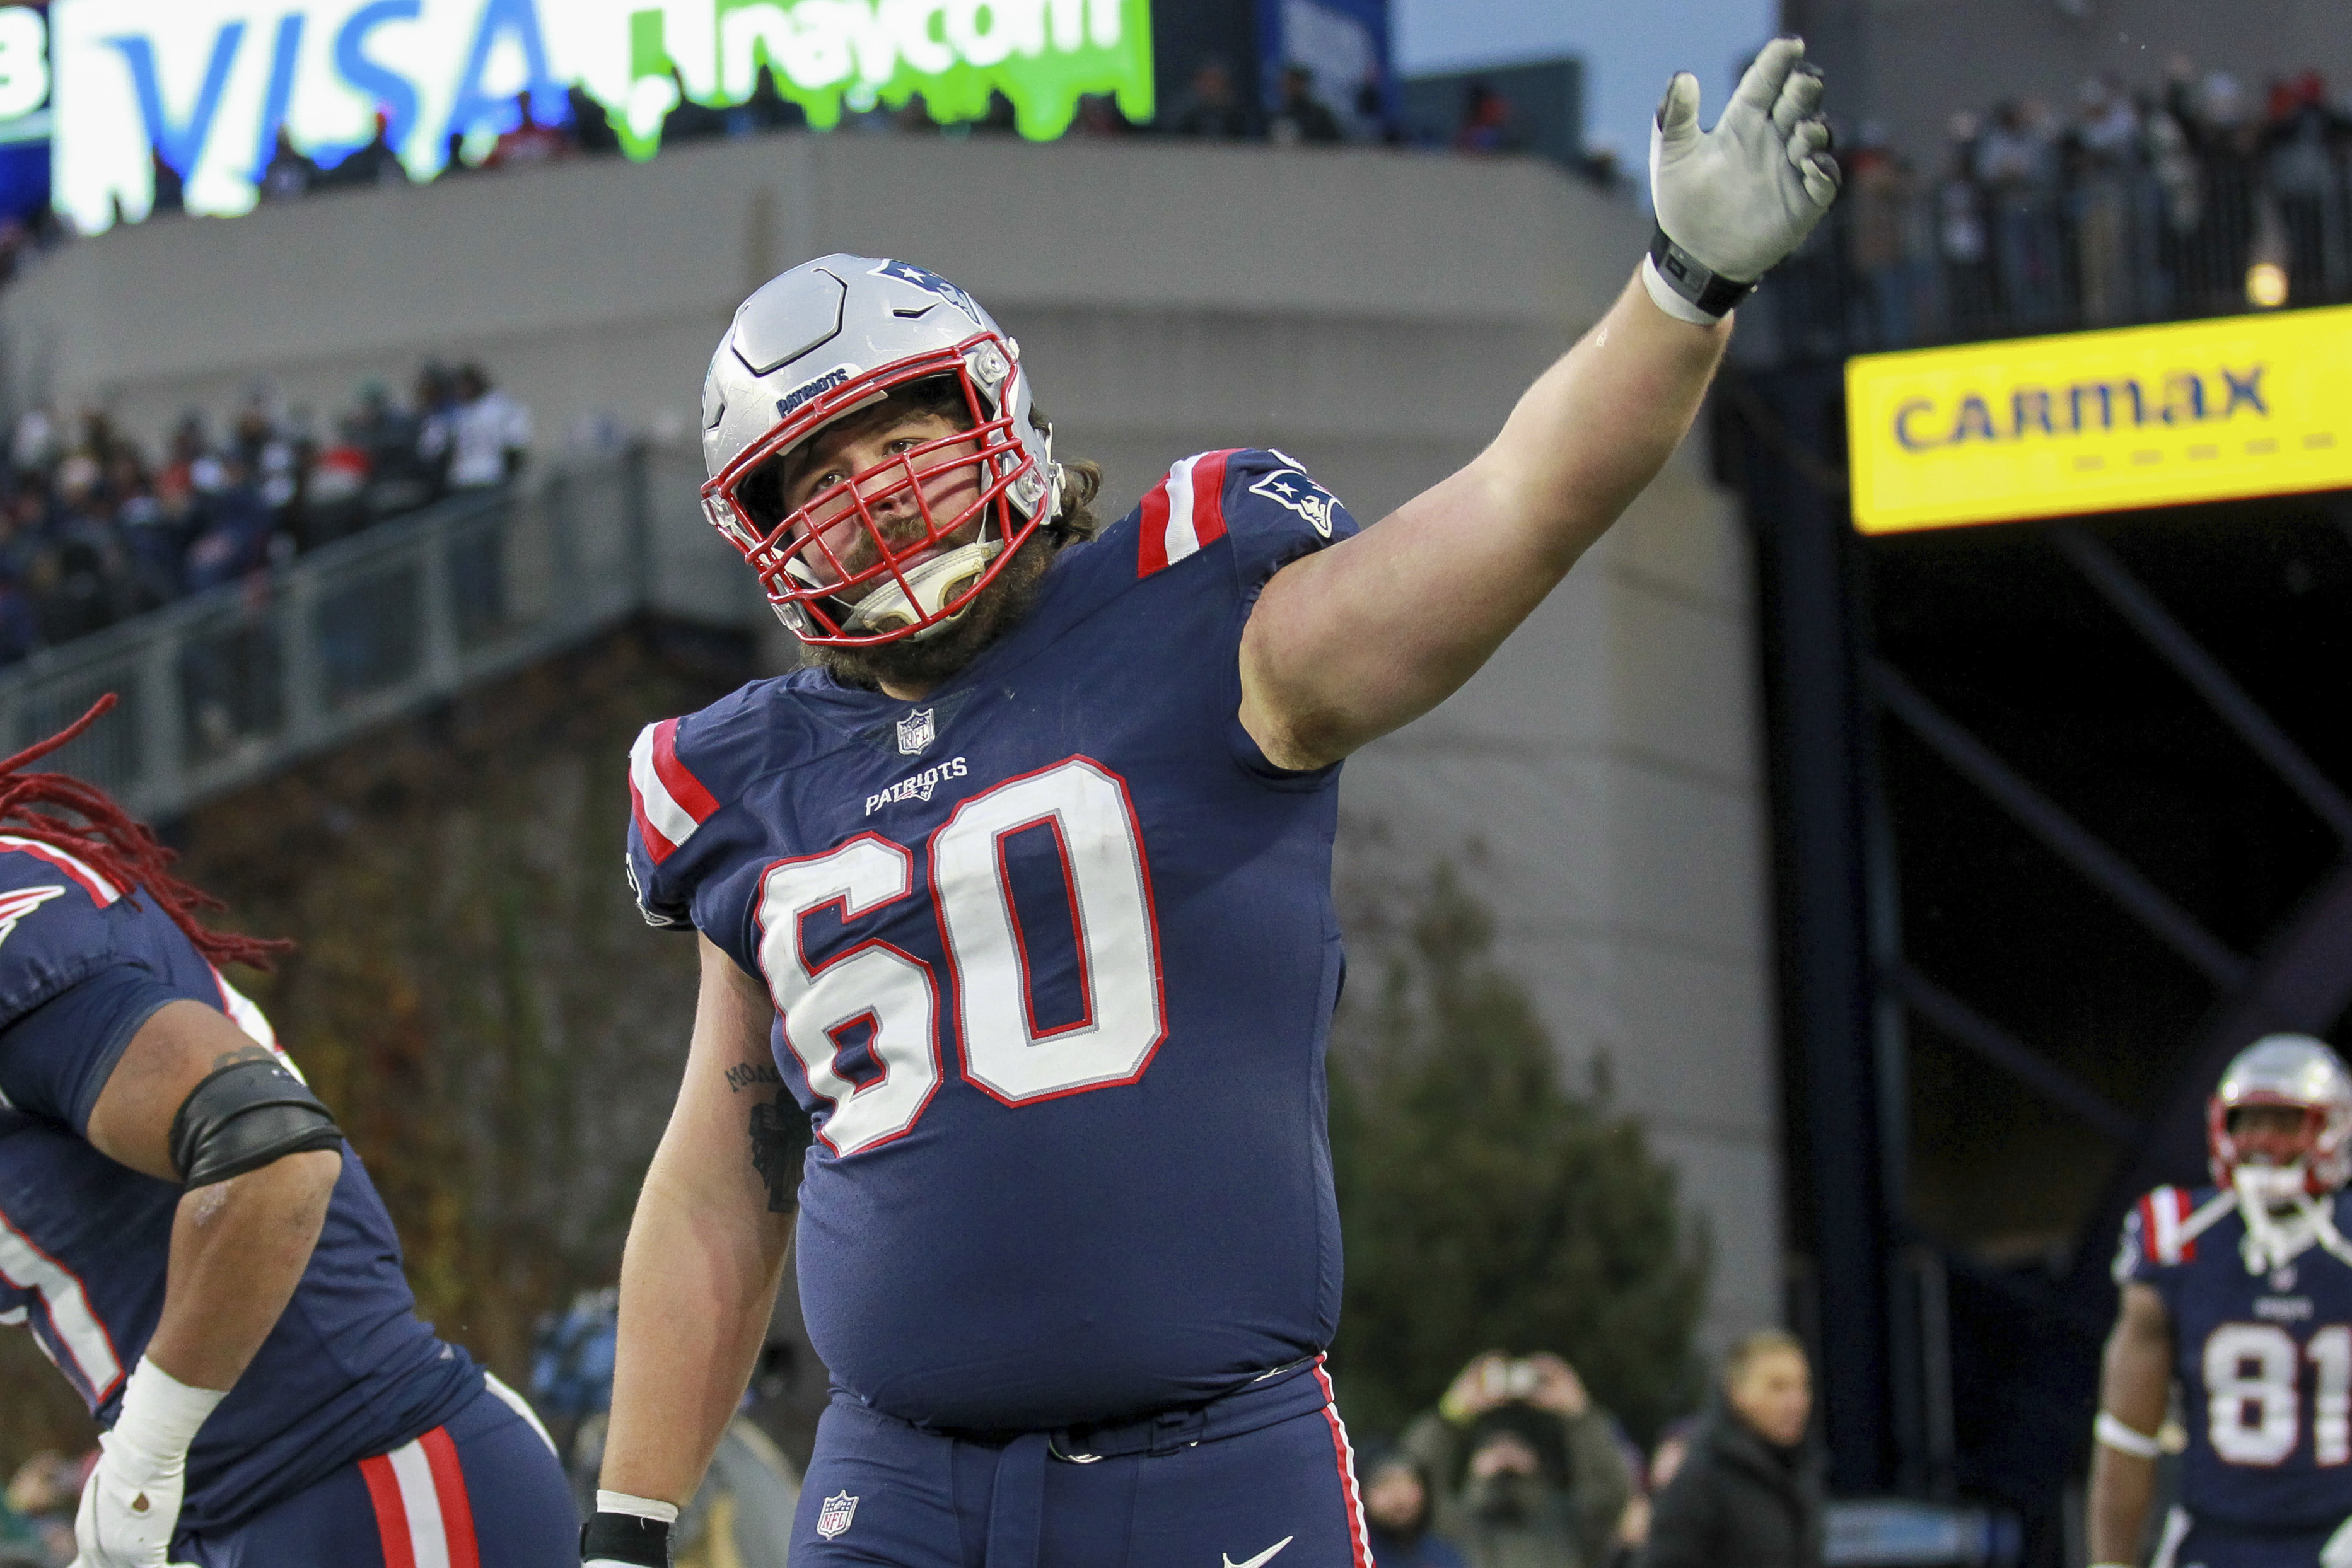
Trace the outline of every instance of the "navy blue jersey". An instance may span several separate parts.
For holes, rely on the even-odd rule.
[[[2151,1286],[2164,1298],[2175,1340],[2175,1373],[2184,1391],[2188,1440],[2181,1486],[2182,1503],[2200,1521],[2277,1529],[2336,1524],[2352,1513],[2352,1267],[2315,1244],[2275,1270],[2250,1270],[2243,1244],[2246,1228],[2231,1194],[2160,1186],[2142,1200],[2126,1220],[2116,1278]],[[2340,1195],[2330,1201],[2338,1228],[2352,1221]]]
[[[771,1039],[784,1095],[812,1120],[796,1239],[804,1321],[835,1382],[887,1415],[950,1428],[1034,1428],[1143,1412],[1203,1397],[1328,1344],[1336,1323],[1342,1266],[1325,1128],[1324,1049],[1343,963],[1328,889],[1338,768],[1290,773],[1270,765],[1240,726],[1238,646],[1250,605],[1276,569],[1356,530],[1340,505],[1279,453],[1234,450],[1186,459],[1121,522],[1052,562],[1030,613],[956,676],[912,705],[803,669],[644,732],[632,757],[631,873],[651,922],[699,930],[768,987],[780,1012]],[[745,1104],[775,1088],[739,1082]]]
[[[120,890],[77,858],[27,840],[0,834],[0,1320],[26,1325],[104,1426],[114,1421],[124,1380],[156,1328],[163,1303],[171,1231],[183,1189],[113,1163],[85,1140],[89,1116],[122,1051],[142,1024],[166,1002],[188,998],[223,1010],[257,1041],[278,1050],[261,1012],[227,984],[150,897]],[[358,1160],[347,1151],[320,1237],[297,1293],[241,1379],[200,1430],[190,1455],[183,1531],[223,1530],[357,1458],[391,1449],[446,1420],[481,1388],[480,1370],[415,1319],[392,1224]]]

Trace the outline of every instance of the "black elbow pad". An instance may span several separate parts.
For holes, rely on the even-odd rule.
[[[171,1156],[184,1186],[191,1188],[223,1182],[296,1153],[339,1147],[344,1138],[324,1106],[301,1081],[279,1061],[255,1057],[235,1061],[210,1073],[194,1087],[174,1117],[169,1137]]]

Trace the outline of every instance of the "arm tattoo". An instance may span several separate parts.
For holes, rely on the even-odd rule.
[[[771,1101],[753,1103],[748,1120],[751,1164],[766,1186],[768,1212],[787,1215],[795,1212],[804,1155],[814,1138],[809,1120],[786,1089]]]
[[[274,1061],[276,1058],[270,1051],[257,1044],[242,1046],[216,1055],[211,1068],[215,1072],[234,1064],[247,1061]]]

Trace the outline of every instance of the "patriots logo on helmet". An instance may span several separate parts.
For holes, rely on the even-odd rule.
[[[65,894],[66,890],[62,885],[46,885],[15,891],[0,896],[0,943],[16,930],[20,920],[44,904]]]
[[[872,270],[874,275],[893,277],[945,298],[971,318],[976,325],[985,325],[980,308],[964,290],[938,274],[916,265],[898,260],[886,260]]]

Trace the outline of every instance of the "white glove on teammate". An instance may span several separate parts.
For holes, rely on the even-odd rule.
[[[198,1429],[226,1394],[184,1385],[142,1357],[125,1385],[121,1412],[113,1428],[100,1438],[102,1455],[82,1491],[76,1524],[78,1555],[73,1568],[193,1568],[169,1562],[169,1548],[183,1504],[187,1454]]]
[[[1842,175],[1829,151],[1832,133],[1819,112],[1822,78],[1804,59],[1802,41],[1784,37],[1769,43],[1748,69],[1713,131],[1699,131],[1700,85],[1694,75],[1680,72],[1672,79],[1654,125],[1650,158],[1653,199],[1660,232],[1669,246],[1654,246],[1642,276],[1654,301],[1668,313],[1701,325],[1716,322],[1759,277],[1798,246],[1836,199]]]

